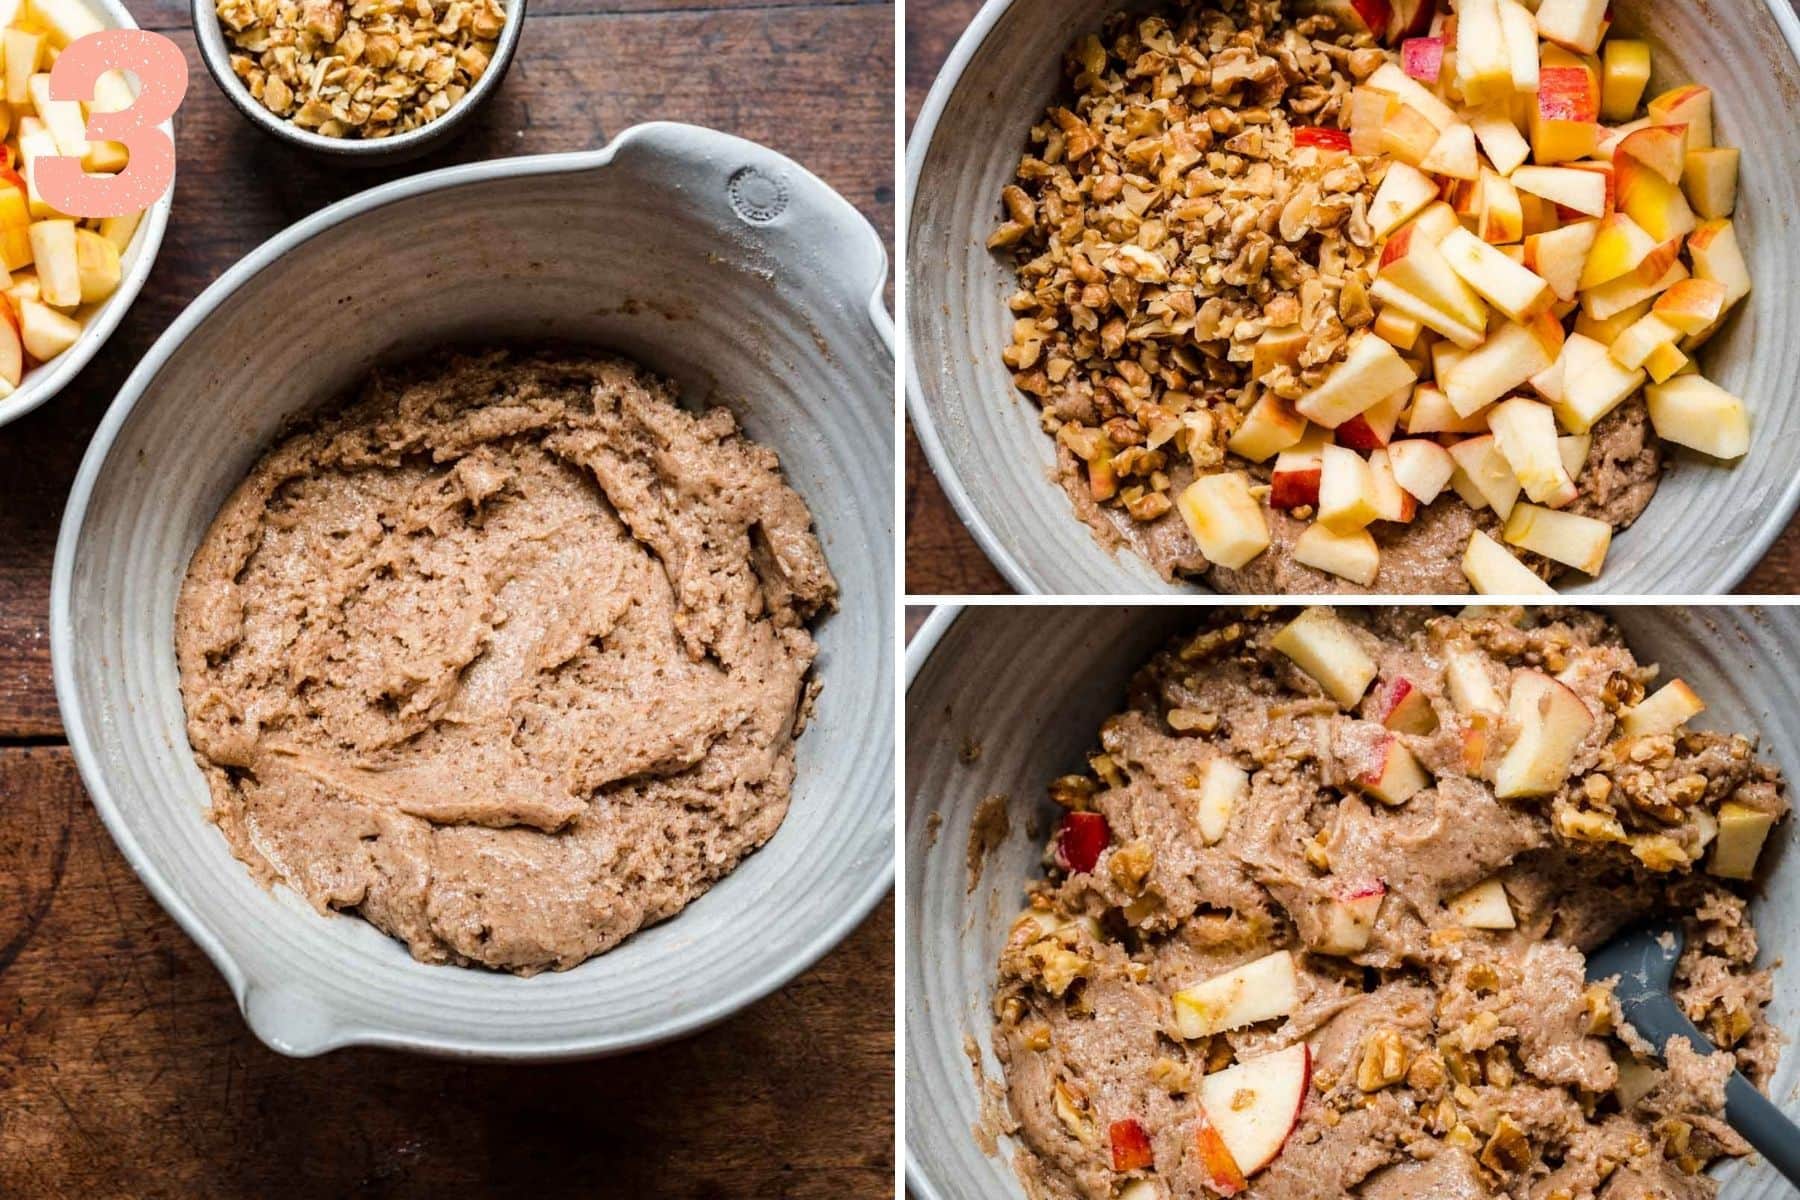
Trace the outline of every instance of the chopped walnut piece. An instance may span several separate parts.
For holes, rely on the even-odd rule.
[[[1158,521],[1174,508],[1167,481],[1140,488],[1126,484],[1167,470],[1146,456],[1114,455],[1129,446],[1170,449],[1204,475],[1226,466],[1225,443],[1244,418],[1239,400],[1254,381],[1291,400],[1315,386],[1347,352],[1348,332],[1374,319],[1367,291],[1379,262],[1366,212],[1379,174],[1373,162],[1295,142],[1296,126],[1341,126],[1358,69],[1374,70],[1384,56],[1366,34],[1341,31],[1321,17],[1284,22],[1279,5],[1255,3],[1178,9],[1168,17],[1116,14],[1098,37],[1084,37],[1067,57],[1069,93],[1030,133],[1029,144],[1000,200],[1004,216],[987,243],[1012,255],[1020,288],[1010,303],[1021,323],[1003,357],[1019,389],[1039,399],[1049,428],[1105,429],[1107,451],[1060,439],[1080,461],[1094,502],[1123,509],[1137,522]],[[1287,326],[1296,330],[1291,352],[1278,358],[1256,349],[1265,330]]]
[[[417,129],[449,111],[488,69],[506,15],[500,0],[452,0],[439,17],[428,0],[403,4],[385,0],[218,0],[217,11],[233,53],[232,68],[258,102],[296,125],[333,137],[380,138]]]

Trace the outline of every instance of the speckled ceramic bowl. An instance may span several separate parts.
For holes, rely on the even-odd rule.
[[[231,49],[217,13],[217,0],[191,0],[191,19],[202,61],[213,80],[240,114],[262,131],[279,140],[348,165],[372,166],[397,164],[421,156],[452,138],[469,118],[497,90],[510,67],[518,46],[527,13],[527,0],[503,0],[507,16],[488,67],[461,99],[440,117],[417,129],[380,139],[330,138],[276,115],[255,98],[231,68]]]
[[[81,335],[69,350],[29,372],[12,394],[0,399],[0,427],[42,406],[74,379],[111,336],[142,289],[158,253],[170,215],[175,185],[172,180],[169,189],[145,213],[121,257],[122,276],[118,289],[85,318]],[[107,28],[138,29],[130,12],[120,0],[82,0]],[[173,140],[173,123],[165,121],[159,128]]]
[[[910,221],[908,227],[909,410],[923,447],[955,508],[1000,571],[1021,593],[1140,594],[1196,590],[1191,584],[1171,588],[1136,554],[1103,550],[1048,476],[1054,447],[1038,428],[1036,404],[1014,389],[999,354],[1010,341],[1010,265],[984,248],[1030,128],[1057,92],[1062,54],[1078,35],[1094,29],[1119,0],[988,0],[952,53],[917,120],[908,155]],[[1602,577],[1569,591],[1612,594],[1706,594],[1729,591],[1757,563],[1800,504],[1800,408],[1791,402],[1800,372],[1800,300],[1786,282],[1800,276],[1800,241],[1791,224],[1800,207],[1800,125],[1782,117],[1800,103],[1800,24],[1788,0],[1681,4],[1618,0],[1619,26],[1653,42],[1657,74],[1652,89],[1695,80],[1714,88],[1720,138],[1743,150],[1741,199],[1736,218],[1758,289],[1701,358],[1705,371],[1749,403],[1754,431],[1751,453],[1733,467],[1682,450],[1642,519],[1615,539]]]
[[[984,1155],[970,1132],[982,1117],[965,1039],[980,1047],[979,1072],[1000,1078],[991,1047],[991,992],[1000,948],[1029,881],[1041,872],[1042,841],[1055,816],[1043,793],[1048,779],[1079,767],[1103,720],[1122,705],[1129,676],[1168,637],[1192,620],[1193,610],[1165,608],[988,607],[938,610],[908,648],[905,710],[905,990],[908,1178],[915,1200],[1023,1200],[1007,1156]],[[1689,681],[1710,705],[1699,726],[1760,732],[1762,749],[1793,779],[1800,779],[1800,614],[1793,609],[1627,607],[1612,611],[1640,656]],[[1783,827],[1755,914],[1765,957],[1787,959],[1770,1014],[1777,1029],[1800,1029],[1800,834],[1791,819]],[[1011,831],[972,882],[967,858],[972,816],[981,799],[997,792],[1011,798]],[[1794,1193],[1770,1167],[1759,1161],[1724,1167],[1724,1200],[1774,1200]],[[1771,1092],[1790,1116],[1800,1116],[1800,1048],[1787,1048]],[[972,763],[958,753],[971,740],[982,749]]]
[[[881,295],[887,264],[878,236],[848,203],[792,161],[743,140],[686,125],[635,127],[600,152],[494,161],[401,180],[331,206],[264,244],[205,291],[146,356],[102,422],[74,484],[54,562],[51,631],[56,688],[71,746],[92,799],[128,862],[220,968],[259,1038],[291,1055],[362,1043],[484,1057],[551,1058],[614,1052],[669,1039],[726,1016],[782,984],[830,949],[892,885],[892,349]],[[193,549],[223,501],[292,413],[338,396],[374,363],[428,347],[505,339],[557,339],[608,345],[680,380],[685,399],[728,405],[753,437],[779,451],[789,480],[808,502],[842,593],[840,610],[818,627],[823,695],[799,750],[792,808],[772,841],[679,915],[574,970],[528,978],[416,963],[401,945],[355,917],[320,917],[293,891],[258,887],[205,817],[209,797],[186,740],[172,632],[176,593]]]

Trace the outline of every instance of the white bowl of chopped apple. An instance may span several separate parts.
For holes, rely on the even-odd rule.
[[[0,176],[0,384],[0,426],[24,415],[50,399],[84,367],[117,326],[149,275],[167,224],[174,184],[144,212],[101,218],[70,218],[46,204],[35,183],[36,162],[45,155],[79,155],[90,173],[115,173],[127,166],[126,148],[115,142],[89,142],[83,137],[86,112],[119,110],[131,105],[136,90],[123,73],[102,75],[93,104],[49,99],[49,69],[63,48],[78,37],[108,28],[137,28],[130,14],[118,0],[0,0],[0,67],[5,75],[0,113],[7,159]],[[173,139],[171,123],[158,127]]]
[[[1800,86],[1800,25],[1785,0],[1744,6],[1725,22],[1696,7],[1581,0],[1321,0],[1287,5],[1291,22],[1324,13],[1338,22],[1340,87],[1320,109],[1296,82],[1261,93],[1256,62],[1179,17],[1215,6],[1131,6],[1132,21],[1105,23],[1120,5],[1083,1],[1033,29],[1016,3],[992,0],[957,49],[923,111],[910,153],[910,409],[941,480],[982,545],[1020,591],[1147,593],[1198,584],[1235,592],[1540,593],[1550,590],[1671,593],[1728,591],[1753,567],[1800,502],[1800,425],[1785,402],[1800,364],[1790,297],[1751,285],[1800,266],[1800,251],[1780,223],[1800,202],[1786,168],[1800,153],[1784,100]],[[1263,225],[1307,282],[1231,286],[1245,266],[1217,248],[1257,222],[1201,221],[1273,165],[1276,208],[1319,180],[1351,171],[1356,213],[1336,244],[1291,203]],[[1195,121],[1229,109],[1213,143]],[[1171,64],[1167,86],[1145,82],[1161,55]],[[1271,30],[1258,46],[1293,73]]]

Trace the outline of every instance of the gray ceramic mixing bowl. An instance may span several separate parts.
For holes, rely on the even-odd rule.
[[[1122,706],[1129,675],[1169,636],[1193,620],[1194,610],[1159,608],[987,607],[937,611],[909,648],[905,724],[905,989],[908,1179],[916,1200],[1020,1200],[1024,1196],[1007,1160],[982,1154],[971,1131],[982,1115],[965,1039],[980,1047],[979,1071],[992,1080],[1000,1077],[990,1044],[992,982],[1000,948],[1028,881],[1041,873],[1042,842],[1054,813],[1044,795],[1048,780],[1080,765],[1103,720]],[[1710,705],[1699,726],[1759,732],[1762,749],[1793,779],[1800,778],[1800,614],[1790,608],[1764,609],[1624,607],[1612,611],[1641,657],[1690,682]],[[1755,912],[1765,959],[1786,959],[1770,1014],[1777,1029],[1800,1028],[1800,856],[1796,821],[1785,822]],[[996,792],[1010,797],[1011,833],[991,855],[971,887],[968,853],[972,817],[981,799]],[[1724,1167],[1724,1200],[1774,1200],[1793,1191],[1761,1161]],[[1789,1115],[1800,1115],[1800,1048],[1788,1046],[1770,1092]],[[971,740],[982,749],[972,763],[958,753]]]
[[[908,150],[908,408],[927,457],[961,517],[999,570],[1021,593],[1142,594],[1196,589],[1168,585],[1136,554],[1102,550],[1048,476],[1054,448],[1038,428],[1036,402],[1014,390],[999,353],[1010,342],[1009,264],[983,247],[999,216],[998,196],[1016,168],[1029,129],[1058,90],[1061,55],[1079,34],[1094,29],[1119,0],[988,0],[953,51],[922,109]],[[1800,207],[1800,125],[1787,117],[1800,90],[1800,25],[1788,0],[1742,0],[1724,5],[1618,0],[1620,26],[1653,42],[1657,88],[1695,80],[1714,88],[1720,140],[1742,147],[1742,189],[1736,219],[1758,290],[1701,359],[1707,374],[1748,401],[1754,430],[1750,455],[1731,467],[1682,450],[1643,517],[1615,539],[1602,577],[1568,591],[1612,594],[1706,594],[1729,591],[1757,563],[1800,504],[1800,408],[1792,402],[1800,368],[1800,298],[1786,282],[1800,276],[1800,241],[1791,224]]]
[[[409,178],[350,198],[290,228],[230,270],[177,320],[132,376],[100,427],[74,485],[54,563],[51,647],[61,713],[86,786],[122,852],[159,900],[218,964],[257,1035],[279,1051],[305,1055],[357,1043],[466,1055],[551,1058],[614,1052],[665,1040],[724,1017],[789,980],[854,928],[892,884],[892,332],[881,301],[887,262],[877,235],[849,204],[793,162],[754,144],[707,130],[662,123],[630,129],[601,152],[496,161]],[[172,637],[175,596],[190,554],[221,503],[291,414],[338,395],[374,364],[423,346],[550,337],[607,344],[679,379],[687,399],[727,404],[753,437],[778,450],[789,479],[809,503],[842,592],[841,610],[821,624],[817,718],[800,741],[792,809],[772,841],[681,914],[576,969],[529,979],[414,962],[402,946],[356,918],[318,916],[288,888],[260,889],[204,818],[208,793],[187,746]]]

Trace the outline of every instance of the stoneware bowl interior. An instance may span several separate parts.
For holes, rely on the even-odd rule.
[[[121,258],[122,278],[116,291],[85,317],[80,337],[67,351],[30,373],[10,395],[0,399],[0,427],[42,406],[74,378],[99,350],[119,324],[144,285],[158,253],[168,221],[175,186],[172,180],[168,191],[145,212]],[[130,13],[119,0],[84,0],[107,28],[138,28]],[[174,134],[172,123],[166,121],[158,127],[173,140]]]
[[[998,195],[1011,179],[1031,126],[1058,92],[1063,51],[1120,4],[1115,0],[1070,0],[1055,5],[989,0],[956,47],[920,115],[909,150],[909,408],[924,449],[960,515],[1001,572],[1022,593],[1144,594],[1195,589],[1168,585],[1136,554],[1102,550],[1049,477],[1053,445],[1039,430],[1036,403],[1014,389],[999,354],[1010,341],[1010,264],[984,247],[999,218]],[[1730,6],[1729,20],[1714,7],[1619,0],[1619,27],[1654,44],[1657,89],[1696,80],[1715,90],[1719,140],[1742,148],[1742,191],[1735,221],[1759,288],[1701,358],[1704,371],[1748,402],[1754,428],[1752,451],[1733,467],[1681,450],[1644,517],[1617,537],[1600,580],[1564,583],[1563,591],[1616,594],[1703,594],[1730,590],[1758,561],[1800,503],[1800,412],[1789,402],[1800,366],[1800,304],[1783,282],[1800,274],[1800,244],[1791,217],[1800,209],[1800,126],[1768,115],[1788,112],[1800,92],[1800,24],[1786,0],[1755,0]]]
[[[526,18],[527,0],[503,0],[507,16],[488,67],[463,98],[437,119],[412,131],[379,139],[330,138],[274,114],[254,98],[230,66],[231,53],[217,11],[217,0],[191,0],[191,16],[202,61],[218,87],[248,121],[273,137],[347,164],[373,166],[403,162],[419,156],[445,141],[498,89],[512,62]]]
[[[725,1016],[782,984],[845,936],[891,886],[892,329],[880,302],[887,261],[875,232],[847,202],[793,162],[751,143],[703,129],[667,124],[635,127],[601,152],[497,161],[409,178],[348,199],[281,234],[228,272],[179,319],[133,375],[97,433],[74,487],[54,562],[52,644],[58,698],[81,773],[116,842],[143,880],[220,967],[258,1037],[292,1055],[366,1043],[489,1057],[561,1057],[619,1051],[668,1039]],[[401,946],[358,919],[318,916],[288,888],[259,888],[204,818],[208,793],[187,744],[172,638],[175,597],[191,552],[222,502],[290,415],[339,396],[372,365],[426,349],[528,339],[591,343],[620,350],[680,380],[686,402],[723,404],[780,456],[790,480],[808,501],[842,591],[841,608],[820,626],[822,697],[800,749],[792,809],[773,840],[682,914],[570,972],[528,978],[415,963]]]
[[[991,1045],[991,990],[998,954],[1027,882],[1041,874],[1041,849],[1055,813],[1043,795],[1049,779],[1079,767],[1103,720],[1122,706],[1130,674],[1168,637],[1199,615],[1179,608],[987,608],[937,611],[909,648],[905,764],[906,793],[905,992],[908,1178],[916,1200],[1023,1200],[1004,1139],[999,1156],[984,1155],[971,1132],[983,1114],[964,1039],[979,1047],[981,1076],[1000,1079]],[[1800,620],[1791,609],[1629,608],[1612,612],[1641,656],[1693,684],[1710,706],[1697,725],[1760,733],[1762,749],[1794,779],[1800,759]],[[1787,960],[1770,1014],[1777,1029],[1792,1030],[1800,1020],[1800,992],[1791,976],[1800,948],[1800,857],[1793,820],[1783,825],[1755,912],[1765,961]],[[1007,795],[1011,832],[972,877],[968,856],[972,816],[984,796]],[[1760,1159],[1723,1168],[1725,1200],[1762,1200],[1792,1193],[1776,1172]],[[1800,1114],[1800,1051],[1789,1046],[1770,1092],[1790,1115]],[[967,763],[958,751],[972,740],[982,751]]]

